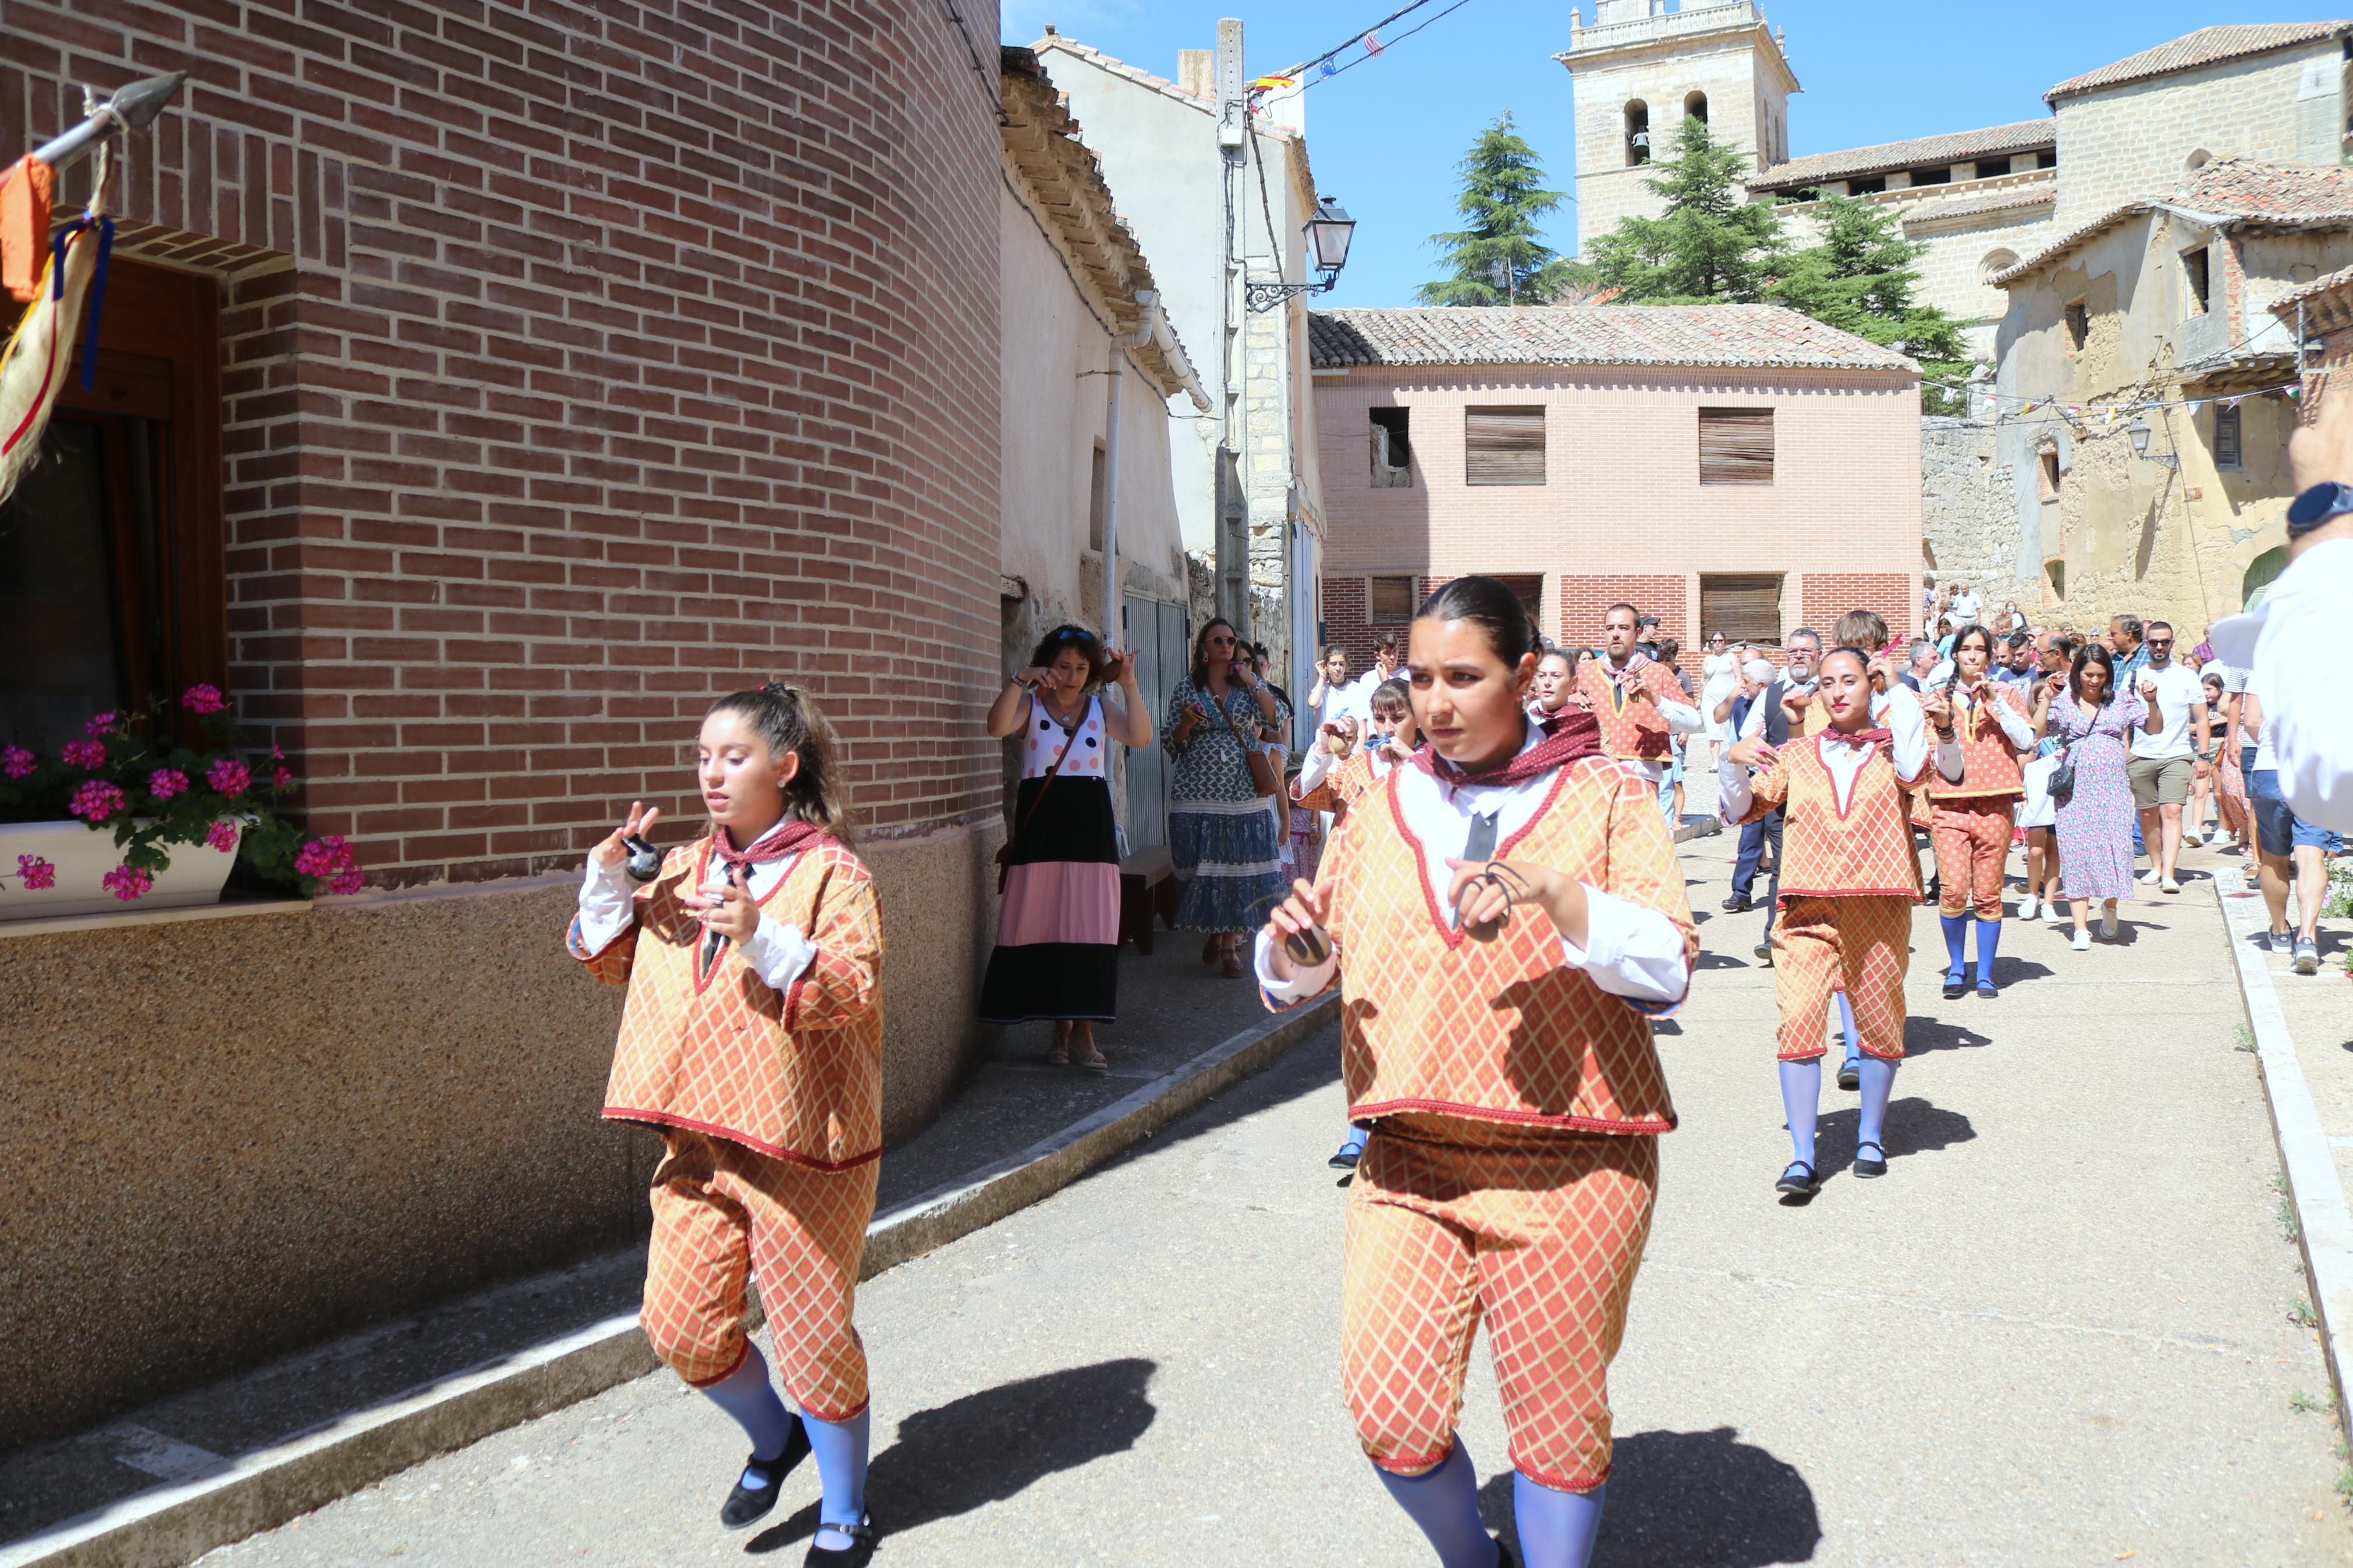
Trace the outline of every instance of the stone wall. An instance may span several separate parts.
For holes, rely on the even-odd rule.
[[[2021,578],[2020,535],[2014,491],[2009,468],[1997,461],[1994,426],[1968,419],[1941,416],[1922,417],[1923,573],[1933,574],[1939,586],[1956,581],[1968,582],[1991,607],[2014,599],[2031,619],[2040,606],[2039,568]]]

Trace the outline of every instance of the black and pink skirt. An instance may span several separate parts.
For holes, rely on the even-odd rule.
[[[1035,1020],[1112,1021],[1114,1017],[1121,889],[1116,838],[1109,786],[1103,778],[1024,779],[1012,821],[1029,824],[1015,843],[1000,914],[997,940],[986,972],[978,1016],[983,1023],[1011,1024]],[[1049,792],[1041,805],[1036,792]]]

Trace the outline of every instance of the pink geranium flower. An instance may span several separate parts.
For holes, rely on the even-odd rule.
[[[206,844],[223,853],[235,852],[238,843],[238,829],[235,823],[225,819],[213,822],[206,832]]]
[[[347,895],[359,891],[364,885],[364,872],[355,865],[330,882],[328,889],[332,894]]]
[[[143,896],[152,889],[153,879],[149,873],[126,864],[119,866],[101,879],[101,884],[122,901],[132,901]]]
[[[53,888],[55,883],[55,868],[53,863],[40,857],[21,853],[17,858],[19,879],[26,890],[44,890]]]
[[[180,700],[184,708],[195,714],[207,715],[221,711],[226,706],[222,694],[217,688],[209,684],[198,684],[187,689]]]
[[[107,759],[106,749],[102,742],[94,739],[67,742],[61,748],[61,754],[66,763],[79,768],[92,769],[103,765]]]
[[[244,763],[232,758],[224,757],[216,761],[206,773],[206,782],[211,788],[224,795],[235,795],[243,792],[251,782],[249,771]]]
[[[326,891],[335,894],[347,894],[358,891],[364,884],[364,874],[353,851],[343,836],[336,835],[308,842],[298,855],[294,866],[299,874],[318,879],[326,883]]]
[[[37,761],[35,753],[18,746],[10,745],[0,749],[0,773],[10,778],[22,778],[34,771]]]
[[[294,777],[289,769],[281,765],[275,770],[272,787],[282,790],[291,787],[295,782]]]
[[[119,729],[123,717],[119,711],[108,710],[95,715],[86,721],[86,735],[95,738],[104,736]]]
[[[95,825],[123,810],[128,803],[124,793],[113,784],[100,780],[90,780],[81,784],[75,792],[69,808],[70,814]]]
[[[152,772],[148,785],[149,794],[158,801],[167,800],[187,790],[190,782],[185,773],[172,768],[160,768]]]

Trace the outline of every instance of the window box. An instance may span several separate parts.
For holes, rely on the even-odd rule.
[[[234,843],[227,853],[203,845],[177,847],[167,868],[154,875],[151,889],[132,902],[119,900],[101,881],[121,863],[121,851],[111,828],[93,829],[78,820],[69,820],[0,825],[0,921],[216,904],[237,858]],[[52,868],[47,887],[27,888],[23,871],[28,862]]]

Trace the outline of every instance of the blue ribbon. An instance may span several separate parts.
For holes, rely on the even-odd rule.
[[[61,302],[63,295],[66,249],[69,240],[80,232],[96,227],[100,247],[88,308],[88,327],[82,356],[81,384],[85,391],[94,389],[95,362],[99,345],[100,324],[114,228],[111,216],[83,217],[73,220],[57,232],[52,240],[52,300]]]

